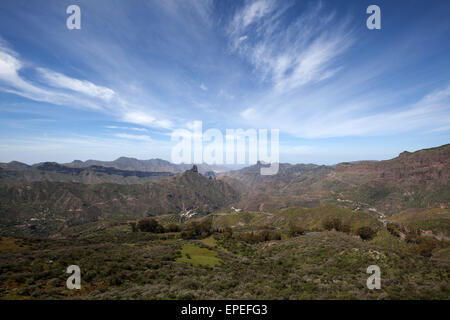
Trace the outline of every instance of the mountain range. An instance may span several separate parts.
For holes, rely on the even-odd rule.
[[[239,194],[225,182],[203,176],[194,168],[183,173],[157,182],[127,185],[106,183],[96,184],[86,184],[67,182],[38,181],[19,185],[0,185],[0,234],[4,234],[48,236],[71,226],[120,217],[131,219],[166,214],[181,213],[187,210],[193,210],[200,214],[208,214],[238,200]]]
[[[94,166],[110,167],[123,170],[128,170],[148,172],[160,172],[181,173],[191,168],[192,164],[174,164],[168,161],[160,159],[139,160],[134,158],[125,157],[121,157],[113,161],[109,161],[89,160],[85,161],[75,160],[70,163],[63,164],[66,166],[77,168],[84,168]],[[205,173],[209,171],[220,172],[228,171],[229,169],[223,166],[215,165],[210,165],[203,163],[204,164],[197,164],[199,173]]]
[[[389,160],[379,161],[364,161],[340,163],[334,166],[323,166],[308,164],[280,164],[278,175],[268,176],[263,176],[259,174],[261,163],[243,169],[222,174],[221,178],[242,193],[239,207],[248,210],[264,211],[295,206],[312,207],[331,202],[354,209],[363,209],[381,212],[388,215],[407,208],[448,207],[450,202],[450,189],[449,185],[450,171],[450,143],[439,147],[421,150],[414,152],[403,152],[397,157]]]
[[[171,214],[179,215],[187,211],[203,214],[234,208],[247,211],[264,212],[297,206],[310,208],[331,204],[357,211],[364,211],[378,217],[388,216],[412,208],[449,208],[450,200],[450,144],[413,152],[404,152],[395,158],[383,161],[365,161],[341,163],[334,166],[280,163],[278,174],[264,177],[260,173],[261,163],[238,170],[216,173],[220,167],[201,165],[182,171],[188,165],[176,165],[160,159],[142,160],[122,158],[109,162],[90,160],[85,162],[75,161],[68,164],[42,163],[30,166],[19,162],[0,163],[0,234],[31,234],[45,236],[56,234],[67,227],[116,217],[133,218]]]

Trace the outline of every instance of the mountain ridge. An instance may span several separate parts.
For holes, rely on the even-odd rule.
[[[396,157],[388,160],[372,161],[345,162],[332,166],[280,164],[279,171],[275,176],[260,176],[258,165],[221,174],[220,178],[243,192],[239,206],[244,209],[260,211],[278,209],[294,206],[311,207],[331,203],[349,206],[354,209],[361,208],[377,210],[388,214],[415,206],[420,207],[436,206],[445,208],[449,206],[450,188],[448,182],[450,178],[450,143],[442,146],[410,152],[402,152]]]
[[[55,235],[65,228],[76,225],[118,217],[139,218],[156,215],[169,214],[178,214],[186,210],[193,209],[200,213],[208,214],[238,200],[239,194],[230,186],[222,181],[207,178],[201,174],[191,169],[183,173],[153,183],[133,184],[129,185],[105,183],[99,184],[83,184],[71,182],[61,182],[39,181],[17,185],[0,185],[0,234],[30,235],[43,236]]]

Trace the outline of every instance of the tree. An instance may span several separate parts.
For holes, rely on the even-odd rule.
[[[398,225],[394,223],[389,222],[386,226],[388,231],[394,236],[399,237],[400,237],[400,229]]]
[[[228,239],[232,238],[233,232],[232,228],[228,226],[224,228],[221,232],[221,237],[226,238],[224,239]]]
[[[341,230],[342,224],[340,219],[336,217],[332,218],[328,218],[323,221],[322,225],[324,229],[330,231],[334,229],[334,230],[339,231]]]
[[[137,225],[137,229],[142,232],[151,232],[155,233],[155,232],[160,230],[159,225],[159,224],[155,219],[151,218],[147,219],[142,219],[138,221]]]
[[[132,232],[137,232],[137,224],[135,221],[131,221],[127,223],[131,226]]]
[[[367,226],[363,226],[363,227],[358,228],[356,233],[364,240],[370,240],[376,236],[377,231]]]
[[[350,233],[351,229],[350,225],[346,223],[342,223],[340,226],[339,230],[336,230],[342,232],[349,234],[347,233]]]
[[[212,234],[212,222],[210,219],[206,219],[200,222],[201,223],[194,221],[189,223],[185,228],[181,235],[182,239],[196,239],[205,238]]]
[[[168,233],[169,232],[179,232],[181,230],[179,225],[175,223],[171,223],[166,227]]]
[[[288,233],[289,237],[295,237],[301,235],[303,235],[305,233],[305,229],[303,227],[293,224],[291,224],[289,228],[289,229]]]

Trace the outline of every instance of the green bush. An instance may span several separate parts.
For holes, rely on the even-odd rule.
[[[142,232],[160,233],[164,233],[165,231],[164,227],[158,223],[155,219],[151,218],[145,218],[147,219],[142,219],[138,221],[136,225],[136,229]]]
[[[322,225],[324,229],[329,231],[334,230],[339,232],[350,233],[351,228],[350,225],[343,223],[340,218],[335,217],[333,218],[328,218],[323,221]]]
[[[288,235],[290,237],[295,237],[301,235],[303,235],[305,233],[305,229],[303,227],[293,224],[291,224],[289,228]]]
[[[193,221],[187,225],[181,234],[182,239],[200,239],[205,238],[209,236],[213,233],[212,224],[211,220],[207,219],[200,222]]]
[[[356,234],[360,236],[362,240],[370,240],[374,238],[377,232],[377,231],[367,226],[364,226],[357,229]]]
[[[222,230],[221,231],[220,236],[225,239],[229,239],[232,238],[233,233],[232,228],[227,226],[228,227],[226,227]]]
[[[387,229],[393,236],[400,237],[400,227],[395,223],[388,222],[386,226]]]
[[[175,223],[171,223],[166,227],[166,231],[169,232],[180,232],[181,230],[179,225]]]
[[[255,232],[249,232],[236,235],[236,239],[242,241],[249,243],[255,243],[268,241],[277,240],[281,240],[281,235],[279,232],[275,231],[265,230],[261,230],[263,231]]]

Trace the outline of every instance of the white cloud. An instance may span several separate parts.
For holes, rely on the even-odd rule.
[[[200,88],[201,90],[206,91],[208,90],[208,87],[202,83],[201,82]]]
[[[145,126],[168,129],[172,126],[172,122],[158,114],[158,117],[150,115],[151,111],[144,111],[147,107],[135,103],[131,103],[112,89],[98,85],[90,81],[77,79],[46,69],[27,64],[27,69],[39,72],[41,83],[31,81],[25,78],[19,71],[23,71],[25,63],[21,61],[18,54],[6,46],[4,41],[0,38],[0,90],[6,92],[14,94],[33,100],[46,102],[57,105],[79,108],[87,108],[105,113],[125,122],[134,123]],[[70,91],[62,91],[59,89],[67,89]],[[44,84],[53,88],[45,87],[42,85]]]
[[[317,139],[322,138],[357,136],[380,136],[428,128],[444,128],[448,123],[448,115],[450,111],[450,86],[443,89],[434,91],[413,104],[394,110],[379,111],[379,107],[373,109],[369,107],[377,101],[362,101],[356,105],[343,104],[337,105],[332,109],[320,110],[308,110],[294,114],[282,111],[275,109],[260,111],[254,108],[248,108],[241,112],[242,118],[251,123],[257,122],[261,126],[280,129],[296,137]]]
[[[18,76],[17,73],[18,70],[21,69],[22,65],[19,60],[18,60],[11,54],[6,51],[6,49],[0,47],[0,60],[0,75],[4,78],[13,78]]]
[[[119,134],[115,134],[114,136],[125,139],[129,139],[134,140],[144,141],[151,142],[152,140],[149,136],[143,135],[137,135],[122,133],[117,133]]]
[[[37,68],[37,71],[39,71],[46,83],[50,85],[55,87],[67,89],[78,92],[93,97],[102,99],[108,101],[112,99],[115,94],[113,90],[106,87],[96,85],[91,82],[85,80],[81,80],[69,77],[59,73],[55,72],[42,68]]]
[[[390,135],[413,130],[430,128],[445,131],[448,126],[448,118],[450,103],[450,87],[430,93],[415,103],[404,103],[402,97],[405,92],[372,90],[372,83],[385,72],[391,72],[396,66],[389,61],[380,68],[377,60],[369,60],[358,65],[340,64],[340,60],[356,40],[346,17],[338,16],[332,11],[325,11],[320,3],[307,8],[297,20],[279,19],[287,9],[280,4],[270,6],[266,14],[251,14],[247,12],[249,5],[238,11],[232,21],[229,33],[232,50],[246,59],[265,83],[269,83],[272,89],[244,102],[246,107],[239,111],[240,118],[245,125],[277,129],[296,137],[315,139],[335,137]],[[245,36],[249,39],[237,46],[235,42]],[[248,15],[253,18],[245,20],[241,17]],[[408,94],[414,94],[413,90]]]
[[[129,112],[123,115],[123,121],[127,122],[140,124],[145,125],[153,125],[156,119],[153,117],[147,114],[140,112]]]
[[[149,131],[145,128],[132,127],[116,126],[105,126],[105,128],[112,129],[128,130],[137,131],[146,132]]]
[[[151,115],[145,112],[141,111],[132,111],[128,112],[125,112],[122,118],[123,121],[126,122],[138,124],[151,127],[157,127],[161,128],[168,129],[172,127],[172,122],[168,120],[164,119],[157,119]]]
[[[48,97],[52,94],[40,88],[35,86],[22,78],[18,72],[23,68],[23,64],[17,57],[16,53],[4,47],[0,46],[0,84],[3,84],[3,91],[14,93],[35,100],[44,101],[48,101]]]
[[[47,89],[33,83],[18,73],[24,68],[24,63],[20,61],[17,54],[10,49],[0,46],[0,90],[27,98],[33,100],[47,102],[58,105],[72,105],[77,104],[89,108],[98,110],[103,108],[101,106],[87,99],[68,94]]]
[[[246,40],[248,37],[249,36],[242,36],[238,38],[238,41],[239,43]]]
[[[285,13],[289,5],[266,0],[259,0],[246,5],[236,13],[230,24],[229,33],[232,49],[240,54],[250,62],[256,70],[260,72],[263,78],[271,81],[275,90],[281,94],[291,90],[296,89],[308,84],[313,84],[332,77],[340,68],[333,65],[334,61],[349,48],[353,41],[345,21],[336,21],[334,13],[322,10],[320,3],[308,9],[297,19],[286,24]],[[250,37],[252,41],[243,43]]]
[[[241,10],[236,13],[233,19],[230,32],[234,33],[238,33],[257,21],[262,18],[270,14],[275,8],[274,1],[270,0],[259,0],[249,3]]]

